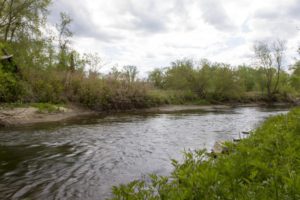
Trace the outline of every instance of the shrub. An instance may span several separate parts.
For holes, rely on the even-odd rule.
[[[64,94],[64,89],[66,81],[66,73],[62,71],[56,71],[51,69],[45,70],[42,69],[38,70],[36,69],[32,70],[31,69],[27,71],[23,71],[23,76],[27,84],[26,91],[26,95],[24,98],[28,101],[32,102],[53,103],[61,103],[67,100]]]
[[[0,102],[15,102],[19,100],[23,92],[23,89],[17,77],[13,73],[5,72],[0,69]]]

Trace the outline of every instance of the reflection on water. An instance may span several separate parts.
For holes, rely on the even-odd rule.
[[[182,151],[190,149],[206,148],[210,149],[216,140],[228,140],[238,136],[239,132],[253,129],[268,116],[287,112],[283,109],[249,108],[236,108],[217,112],[206,112],[194,111],[163,114],[123,114],[111,116],[86,119],[62,125],[55,124],[14,129],[0,131],[0,199],[74,199],[104,199],[110,196],[111,186],[124,183],[143,177],[150,173],[165,175],[169,174],[172,169],[170,158],[182,160]]]

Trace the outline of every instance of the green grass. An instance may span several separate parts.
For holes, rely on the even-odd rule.
[[[165,90],[153,89],[148,91],[148,95],[154,105],[173,104],[177,105],[186,104],[197,104],[201,101],[205,101],[204,100],[200,100],[194,93],[190,91],[176,90]]]
[[[164,199],[205,199],[209,200],[220,199],[266,200],[264,199],[277,200],[293,200],[300,199],[300,108],[291,110],[287,115],[274,116],[264,122],[248,139],[242,140],[239,144],[227,143],[229,153],[220,155],[216,158],[209,157],[205,150],[201,150],[193,152],[186,152],[184,162],[180,163],[174,160],[172,162],[175,169],[169,177],[150,175],[152,181],[134,181],[126,185],[122,185],[113,188],[114,200],[123,199],[134,200],[141,199],[145,200]]]
[[[62,111],[60,109],[61,106],[62,108],[62,105],[61,104],[57,104],[43,103],[34,103],[32,104],[31,105],[31,106],[37,108],[38,110],[38,112],[43,113],[53,113]]]

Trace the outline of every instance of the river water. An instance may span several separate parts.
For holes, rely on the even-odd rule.
[[[75,121],[61,123],[11,129],[0,129],[0,199],[39,199],[43,200],[64,199],[77,200],[82,199],[89,200],[110,198],[112,186],[138,179],[145,178],[148,173],[155,173],[161,175],[168,175],[172,170],[170,159],[182,160],[182,151],[203,148],[210,150],[216,141],[227,140],[239,137],[239,132],[252,130],[260,124],[267,117],[287,112],[287,109],[275,109],[251,107],[241,107],[207,112],[197,110],[172,113],[140,114],[134,113],[113,115],[79,119]]]

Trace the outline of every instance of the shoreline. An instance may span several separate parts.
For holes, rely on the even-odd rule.
[[[188,111],[195,111],[197,110],[205,112],[212,112],[212,111],[228,109],[236,107],[259,107],[268,106],[268,104],[262,103],[252,103],[248,104],[223,104],[201,105],[185,104],[187,105],[164,105],[156,107],[146,108],[142,109],[122,110],[103,111],[97,111],[72,105],[62,106],[64,107],[58,107],[58,110],[54,112],[43,112],[39,111],[39,109],[32,106],[11,108],[0,108],[0,127],[15,127],[45,123],[59,122],[61,121],[75,119],[79,117],[90,116],[103,115],[103,114],[107,115],[117,113],[133,113],[137,112],[144,113],[168,113]],[[284,103],[277,104],[272,104],[272,106],[293,106],[292,104]]]
[[[58,111],[52,112],[42,112],[38,110],[40,109],[30,106],[26,107],[12,108],[5,108],[0,109],[0,127],[15,127],[28,125],[32,125],[44,123],[58,122],[74,118],[85,116],[92,116],[97,114],[97,112],[84,108],[73,106],[59,107]]]

